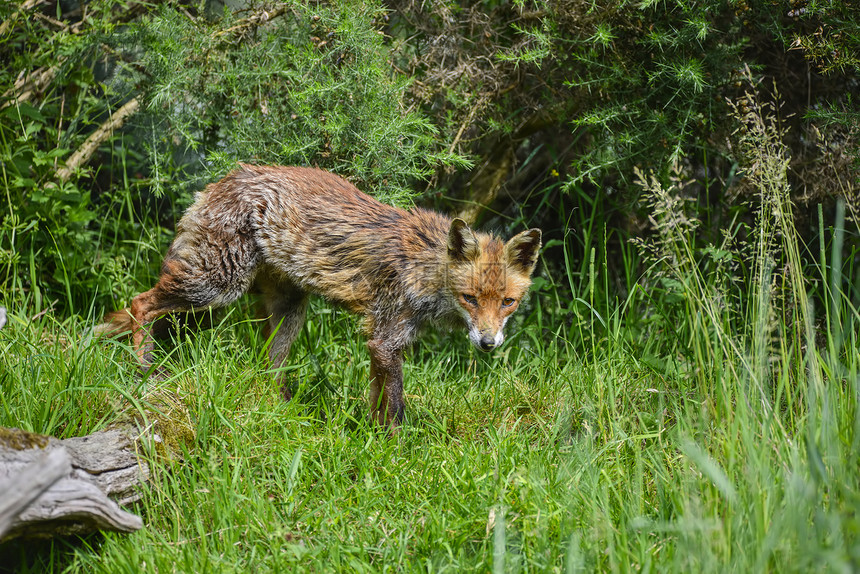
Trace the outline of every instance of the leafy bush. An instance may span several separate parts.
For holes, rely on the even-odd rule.
[[[134,60],[135,67],[119,71],[113,81],[128,88],[143,83],[148,87],[143,95],[148,118],[150,163],[159,171],[171,170],[171,162],[202,173],[207,181],[235,166],[235,160],[319,166],[340,173],[389,200],[403,202],[411,196],[407,186],[414,178],[427,176],[438,156],[430,155],[433,131],[429,123],[419,115],[404,112],[400,101],[407,82],[401,77],[392,77],[386,61],[387,51],[376,23],[383,17],[381,6],[363,3],[338,7],[314,6],[296,2],[241,18],[228,12],[218,19],[195,18],[168,6],[137,21],[125,31],[105,38],[124,60]]]
[[[0,46],[9,63],[0,73],[4,109],[0,118],[0,159],[4,165],[7,208],[0,221],[0,262],[4,292],[17,297],[31,294],[41,309],[41,298],[60,299],[65,309],[84,311],[95,293],[125,300],[137,289],[132,276],[147,283],[167,239],[158,224],[169,227],[190,199],[190,192],[226,174],[238,161],[314,165],[340,173],[388,202],[409,203],[411,181],[426,177],[439,162],[460,162],[453,153],[436,153],[433,126],[418,113],[404,109],[402,102],[407,80],[389,72],[387,49],[378,26],[384,16],[380,5],[363,3],[327,7],[285,2],[273,9],[252,2],[241,13],[206,16],[191,5],[174,3],[157,6],[131,1],[87,4],[70,14],[43,15],[38,8],[8,5],[1,9],[11,32]]]

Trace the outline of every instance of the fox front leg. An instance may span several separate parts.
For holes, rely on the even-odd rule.
[[[402,423],[405,405],[403,395],[402,356],[401,349],[393,347],[380,339],[372,339],[367,343],[371,356],[370,373],[371,377],[370,394],[369,398],[372,417],[380,424],[387,424],[394,432]]]

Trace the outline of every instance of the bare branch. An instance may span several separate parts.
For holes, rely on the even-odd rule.
[[[5,481],[3,490],[4,494],[0,502],[0,541],[10,529],[21,512],[29,506],[60,479],[72,472],[71,461],[68,454],[65,450],[55,450],[46,454],[42,459],[31,463],[16,475]]]
[[[4,35],[9,31],[19,18],[22,12],[25,12],[40,4],[45,3],[46,0],[25,0],[16,11],[11,14],[8,19],[1,23],[0,24],[0,36]]]
[[[140,103],[137,97],[128,101],[94,132],[90,135],[81,147],[69,157],[65,166],[57,170],[57,178],[62,182],[68,180],[73,171],[87,162],[103,142],[111,136],[114,130],[122,126],[127,118],[133,114],[139,109]]]
[[[227,29],[219,31],[214,34],[214,38],[231,35],[235,37],[240,36],[252,29],[260,26],[282,15],[287,12],[287,5],[282,5],[272,11],[262,10],[242,19],[238,20],[235,25]]]
[[[49,68],[43,67],[35,70],[26,75],[22,73],[11,88],[3,94],[3,99],[8,99],[8,101],[0,106],[0,111],[11,105],[19,103],[28,102],[37,94],[43,92],[56,75],[59,64]]]
[[[140,487],[150,476],[148,463],[138,456],[140,436],[136,429],[126,428],[100,431],[87,436],[62,440],[15,429],[0,427],[0,542],[19,537],[39,537],[72,533],[83,533],[98,529],[128,532],[140,529],[143,525],[141,518],[120,509],[120,505],[128,504],[140,498]]]

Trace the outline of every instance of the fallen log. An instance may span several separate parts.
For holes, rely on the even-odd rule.
[[[21,430],[0,427],[0,542],[19,537],[48,537],[56,535],[81,534],[97,530],[132,532],[143,527],[140,517],[119,508],[140,498],[139,487],[149,479],[149,466],[137,456],[136,438],[130,430],[116,429],[102,431],[86,436],[62,440]]]

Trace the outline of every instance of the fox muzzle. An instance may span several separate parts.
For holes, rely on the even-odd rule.
[[[468,335],[471,343],[477,348],[486,352],[490,351],[500,346],[503,342],[505,337],[501,328],[496,330],[491,327],[479,328],[477,326],[471,325],[469,331]]]
[[[479,344],[481,350],[485,351],[489,351],[496,347],[495,338],[485,333],[481,338]]]

